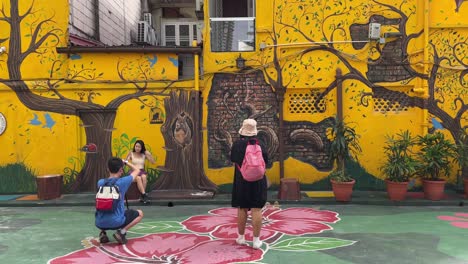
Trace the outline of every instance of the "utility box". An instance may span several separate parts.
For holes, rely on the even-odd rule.
[[[301,199],[300,185],[298,179],[294,178],[284,178],[280,180],[280,189],[278,193],[278,199],[283,200],[293,200],[297,201]]]
[[[379,40],[380,38],[381,28],[381,24],[377,23],[370,23],[369,26],[369,39],[375,40]]]
[[[55,174],[51,175],[47,175],[41,176],[36,177],[37,187],[37,194],[39,199],[42,200],[46,200],[60,198],[62,194],[63,179],[63,175]]]

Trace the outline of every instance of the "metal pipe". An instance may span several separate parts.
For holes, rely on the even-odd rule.
[[[284,98],[286,90],[287,89],[283,88],[277,91],[277,96],[279,103],[279,154],[280,176],[280,180],[284,178],[285,177],[284,166],[285,153],[284,148],[284,109],[283,111],[284,105]]]
[[[343,120],[344,116],[343,111],[343,96],[342,77],[342,72],[340,68],[337,68],[336,71],[336,75],[337,87],[336,91],[337,105],[337,117],[339,120]]]
[[[354,43],[368,43],[372,42],[368,40],[366,41],[331,41],[313,42],[294,43],[290,43],[271,45],[265,45],[263,46],[260,44],[261,49],[273,47],[290,46],[297,46],[316,45],[327,44]]]
[[[199,58],[199,54],[194,54],[194,81],[195,91],[199,91]],[[197,47],[197,41],[195,40],[192,41],[192,46],[195,47]]]
[[[100,25],[99,4],[99,0],[95,0],[93,1],[94,9],[94,23],[95,27],[94,34],[94,38],[98,41],[100,41]]]

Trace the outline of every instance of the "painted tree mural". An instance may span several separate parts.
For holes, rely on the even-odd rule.
[[[360,109],[374,107],[372,111],[382,113],[408,111],[415,108],[423,109],[429,113],[425,121],[430,133],[436,128],[428,126],[430,122],[438,122],[456,139],[467,126],[468,63],[466,56],[468,34],[465,28],[426,28],[426,36],[420,15],[426,11],[413,0],[389,1],[336,1],[314,0],[294,1],[276,0],[271,4],[272,16],[271,30],[257,32],[261,50],[249,58],[247,64],[252,67],[235,76],[235,81],[228,82],[229,76],[215,75],[210,93],[208,122],[211,129],[209,163],[212,168],[230,166],[219,158],[219,150],[212,147],[218,143],[228,148],[236,132],[220,113],[225,112],[239,124],[241,119],[251,116],[250,106],[254,104],[258,113],[265,108],[264,83],[251,74],[261,68],[278,101],[269,103],[273,105],[272,112],[281,114],[281,103],[286,101],[285,94],[294,89],[293,97],[299,100],[301,95],[310,94],[314,116],[321,113],[325,119],[334,113],[330,106],[334,104],[338,83],[344,83],[343,89],[358,107],[349,106],[348,111],[357,113]],[[309,157],[323,155],[328,142],[321,127],[315,127],[306,120],[302,123],[309,123],[307,127],[290,128],[299,122],[281,121],[281,116],[271,115],[266,117],[259,117],[257,121],[274,129],[277,141],[284,140],[282,145],[275,141],[275,152],[278,153],[279,146],[284,145],[284,157],[275,156],[274,161],[293,157],[312,165],[319,170],[328,170],[331,166],[322,166],[312,159],[308,160],[297,154],[312,146],[311,151],[303,152]],[[385,37],[385,43],[368,39],[369,23],[380,23]],[[237,82],[242,84],[234,90],[226,89]],[[249,89],[255,89],[256,99],[248,95]],[[302,136],[302,140],[293,140],[296,134]],[[341,74],[336,76],[337,69],[341,69]],[[359,118],[369,118],[363,113]],[[428,45],[424,54],[424,42]],[[248,85],[250,78],[254,84]]]
[[[430,49],[430,62],[416,61],[409,52],[412,46],[424,36],[422,26],[415,26],[414,18],[418,9],[415,1],[402,1],[387,3],[376,1],[356,3],[349,1],[341,1],[325,4],[326,1],[318,0],[295,2],[277,0],[274,4],[274,20],[272,33],[265,41],[268,48],[259,60],[259,65],[265,65],[270,60],[272,67],[265,68],[265,75],[272,86],[281,96],[287,88],[294,88],[296,84],[301,82],[307,84],[327,87],[321,97],[326,96],[337,87],[337,81],[349,80],[348,85],[357,87],[364,85],[360,96],[355,98],[363,106],[368,106],[369,99],[384,100],[402,107],[416,107],[427,109],[430,114],[440,121],[443,127],[449,130],[453,137],[457,138],[462,130],[467,128],[466,123],[467,119],[468,61],[465,55],[467,48],[467,30],[447,29],[430,30],[428,42]],[[389,28],[398,37],[389,37],[386,44],[368,42],[367,32],[369,22],[377,22]],[[418,78],[426,82],[427,92],[421,94],[391,89],[378,83],[385,82],[399,82],[403,86]],[[344,73],[339,80],[322,78],[320,71],[333,71],[340,67]],[[277,44],[298,43],[316,43],[307,47],[290,50],[281,49]],[[365,62],[362,57],[366,58],[368,71],[364,74],[357,66]],[[314,66],[314,62],[328,60],[328,66],[320,68]],[[362,55],[360,50],[366,45],[370,45],[368,53]],[[423,72],[423,63],[429,63],[428,72]],[[344,44],[343,41],[351,41],[355,43]],[[367,23],[363,23],[363,19],[368,18]]]
[[[203,166],[203,161],[201,149],[202,141],[200,113],[201,113],[200,96],[199,92],[195,91],[179,91],[181,92],[172,91],[170,97],[165,98],[166,115],[166,120],[161,129],[164,137],[166,153],[165,168],[162,168],[163,175],[159,177],[154,186],[156,190],[178,189],[193,190],[197,189],[211,191],[216,191],[216,185],[209,180],[204,173]]]
[[[86,133],[86,142],[97,144],[97,152],[86,153],[84,165],[77,177],[77,182],[71,187],[72,191],[94,191],[97,179],[107,177],[106,162],[111,155],[112,143],[112,135],[117,109],[125,102],[133,99],[141,101],[143,108],[150,101],[156,102],[159,97],[169,96],[170,87],[174,81],[165,81],[165,68],[159,68],[153,67],[157,60],[156,54],[152,59],[143,54],[139,59],[129,62],[122,59],[118,60],[116,70],[118,77],[121,81],[134,84],[135,89],[127,89],[122,94],[110,99],[108,103],[97,103],[96,98],[102,94],[88,89],[71,94],[60,89],[65,83],[76,82],[84,83],[102,78],[103,73],[98,72],[92,62],[78,63],[71,63],[66,56],[56,53],[55,49],[59,46],[65,46],[66,23],[59,24],[54,21],[54,16],[46,17],[41,12],[41,8],[36,8],[33,0],[27,10],[20,12],[19,7],[19,0],[11,0],[9,12],[3,5],[0,11],[0,22],[8,24],[11,32],[8,38],[0,39],[0,44],[8,41],[9,47],[7,62],[8,78],[0,80],[4,84],[12,90],[27,108],[37,111],[46,111],[66,115],[76,116],[82,121],[80,125]],[[43,81],[39,80],[31,84],[26,82],[21,70],[27,60],[33,56],[37,56],[44,67],[50,67],[48,78]],[[161,71],[162,81],[167,87],[156,90],[147,88],[149,81],[153,81],[150,74],[156,70]],[[81,55],[73,54],[70,59],[74,60],[81,59]],[[199,176],[197,180],[204,183],[209,181],[202,181]]]

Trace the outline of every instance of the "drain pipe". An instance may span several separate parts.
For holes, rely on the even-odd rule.
[[[417,78],[417,87],[414,88],[414,92],[418,94],[424,101],[423,102],[422,114],[421,135],[424,136],[428,131],[429,113],[428,111],[427,100],[430,96],[429,91],[429,86],[428,82],[430,77],[429,68],[429,49],[428,45],[429,41],[429,28],[430,30],[429,23],[429,0],[424,0],[424,5],[423,10],[424,14],[423,23],[423,33],[424,31],[423,38],[424,45],[423,52],[423,74],[427,74],[428,80],[425,80],[421,78]]]
[[[430,77],[428,61],[429,63],[429,52],[428,48],[429,38],[429,4],[429,0],[424,0],[424,59],[423,57],[424,63],[424,74],[428,74],[428,80],[426,81],[423,80],[423,98],[428,100],[429,96],[429,79]],[[423,129],[422,133],[423,137],[428,131],[427,127],[428,125],[428,121],[429,115],[427,105],[427,100],[425,100],[423,111],[423,122],[422,129]]]
[[[93,1],[94,11],[94,27],[95,25],[94,36],[95,40],[100,41],[100,19],[99,10],[99,0],[95,0]]]

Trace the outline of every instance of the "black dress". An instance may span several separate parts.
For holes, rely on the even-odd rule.
[[[260,180],[252,182],[244,180],[237,166],[235,166],[231,203],[232,207],[247,208],[262,208],[265,204],[267,200],[267,181],[265,176]],[[234,143],[231,150],[231,161],[237,164],[241,167],[247,146],[247,140],[252,141],[250,142],[255,144],[254,137],[242,138]],[[268,155],[264,146],[260,143],[264,160],[267,165],[268,162]]]

